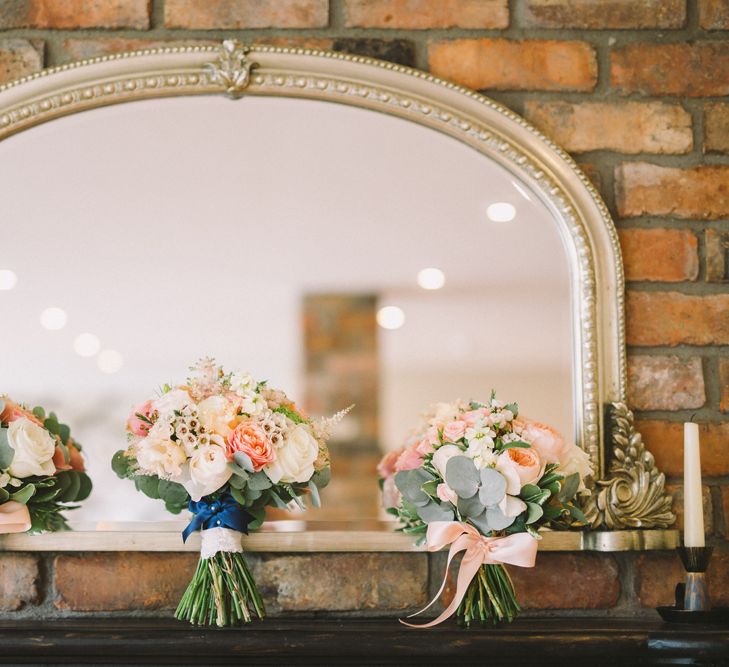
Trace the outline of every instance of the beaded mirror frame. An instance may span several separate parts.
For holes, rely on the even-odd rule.
[[[560,225],[570,264],[573,315],[575,418],[577,441],[590,455],[597,475],[588,482],[592,492],[583,505],[593,530],[610,530],[669,527],[675,520],[663,477],[633,424],[633,416],[626,403],[626,364],[623,267],[616,229],[601,197],[571,157],[518,115],[482,95],[426,73],[390,63],[330,52],[260,46],[248,48],[230,39],[218,47],[202,46],[147,50],[82,61],[47,70],[0,87],[0,142],[6,137],[55,118],[108,105],[162,97],[224,94],[234,99],[247,95],[290,97],[335,102],[393,115],[441,132],[469,146],[529,184]]]

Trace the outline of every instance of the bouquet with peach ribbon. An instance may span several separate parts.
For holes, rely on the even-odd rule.
[[[79,507],[72,504],[88,497],[92,488],[91,480],[86,473],[80,445],[71,438],[69,427],[59,421],[54,413],[47,414],[43,408],[37,407],[31,410],[3,395],[0,399],[0,533],[34,532],[68,530],[68,525],[62,512]]]
[[[176,514],[187,508],[193,517],[182,535],[183,542],[195,531],[201,531],[201,557],[195,574],[176,611],[176,618],[196,624],[230,625],[264,617],[264,604],[243,556],[242,535],[261,527],[267,506],[305,508],[305,497],[319,507],[319,491],[330,479],[330,463],[326,441],[334,425],[347,413],[346,409],[329,419],[311,420],[283,392],[240,372],[227,373],[211,359],[204,359],[190,369],[194,372],[183,386],[165,385],[159,394],[134,408],[127,422],[128,448],[115,454],[111,465],[118,476],[134,481],[136,488],[151,498],[163,500],[168,511]]]
[[[456,580],[456,592],[442,613],[433,621],[416,627],[432,627],[455,614],[459,623],[512,621],[520,611],[512,580],[505,566],[531,567],[535,566],[540,526],[562,529],[585,524],[586,520],[575,499],[580,492],[586,491],[583,480],[592,475],[589,457],[582,449],[568,442],[554,429],[541,423],[519,418],[517,403],[503,404],[492,395],[489,402],[437,404],[400,450],[386,454],[378,468],[384,504],[401,522],[401,531],[417,536],[430,552],[450,547],[443,584],[433,600],[419,614],[427,610],[439,599],[445,588],[452,562],[458,554],[463,554]]]

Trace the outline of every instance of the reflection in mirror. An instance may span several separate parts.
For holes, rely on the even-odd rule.
[[[434,401],[488,397],[492,387],[500,398],[519,401],[523,414],[551,423],[570,436],[575,433],[570,279],[566,253],[550,209],[525,185],[485,156],[441,133],[384,114],[328,103],[281,98],[249,97],[234,103],[218,97],[188,97],[137,102],[75,114],[12,136],[0,144],[0,185],[5,223],[0,269],[13,271],[18,281],[0,293],[4,322],[0,359],[1,390],[32,405],[41,403],[63,415],[85,447],[95,491],[71,523],[169,520],[163,506],[136,493],[109,469],[112,453],[125,446],[124,423],[130,408],[165,382],[182,382],[190,362],[210,354],[227,367],[244,369],[285,389],[313,414],[329,414],[355,402],[356,408],[341,425],[332,445],[333,481],[325,493],[323,509],[311,511],[308,520],[361,520],[380,516],[375,467],[382,451],[398,447],[422,410]]]

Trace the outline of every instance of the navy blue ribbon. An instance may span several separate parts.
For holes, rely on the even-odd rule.
[[[209,500],[202,499],[197,502],[190,500],[189,509],[194,515],[189,524],[182,533],[183,543],[195,531],[214,528],[227,528],[248,534],[248,526],[253,518],[232,496],[228,491],[215,500]]]

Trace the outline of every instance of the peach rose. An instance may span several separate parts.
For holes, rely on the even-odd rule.
[[[33,413],[7,398],[3,398],[5,405],[3,410],[0,414],[0,422],[8,424],[21,418],[26,418],[39,426],[43,427],[43,423]]]
[[[517,423],[521,430],[521,435],[538,453],[542,459],[547,463],[567,463],[570,456],[570,446],[559,432],[550,426],[536,421],[524,420]]]
[[[149,400],[134,407],[127,421],[127,429],[133,434],[137,436],[146,437],[149,432],[150,426],[151,425],[137,415],[141,415],[150,420],[153,412],[152,401]]]
[[[255,471],[259,471],[274,460],[274,453],[272,444],[267,434],[256,422],[250,420],[239,423],[227,439],[227,460],[233,460],[233,455],[237,452],[242,452],[250,458]]]
[[[63,452],[57,444],[52,459],[57,471],[73,470],[77,472],[85,472],[84,462],[81,454],[71,439],[66,445],[70,461],[66,462]]]
[[[507,494],[518,495],[524,485],[534,483],[541,478],[545,466],[536,450],[529,448],[510,448],[501,453],[497,460],[496,469],[507,478]]]
[[[409,447],[402,452],[395,463],[395,469],[397,472],[416,469],[422,465],[423,459],[417,448],[417,444]]]
[[[466,421],[454,420],[446,423],[446,424],[443,430],[443,435],[444,441],[454,443],[461,439],[464,435],[467,427]]]
[[[378,474],[381,479],[387,479],[394,475],[396,471],[396,464],[397,460],[404,450],[403,448],[386,453],[378,464],[377,469]]]

